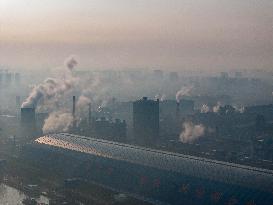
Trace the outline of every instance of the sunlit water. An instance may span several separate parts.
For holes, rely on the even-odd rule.
[[[4,184],[0,184],[0,204],[3,205],[23,205],[22,201],[27,197],[25,194],[18,190],[12,187],[8,186]],[[38,203],[49,204],[49,199],[43,196],[38,197],[36,200]]]

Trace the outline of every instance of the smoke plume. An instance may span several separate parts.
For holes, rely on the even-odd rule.
[[[85,115],[87,111],[88,107],[91,102],[91,99],[83,95],[81,95],[77,101],[76,103],[76,107],[77,111],[76,114],[79,119],[80,117]]]
[[[157,100],[157,99],[162,102],[163,101],[166,99],[166,95],[164,94],[158,94],[155,96],[155,100]]]
[[[75,60],[75,56],[71,55],[73,56],[69,56],[65,61],[64,64],[68,69],[72,71],[78,63],[76,59]]]
[[[219,103],[218,101],[217,104],[213,107],[213,111],[214,113],[218,113],[220,109],[221,105],[220,101]]]
[[[208,105],[207,104],[203,104],[200,111],[202,113],[206,113],[210,112],[210,109]]]
[[[191,143],[203,136],[205,132],[205,128],[203,124],[196,125],[191,122],[186,122],[184,123],[183,124],[183,131],[181,133],[179,138],[182,143]]]
[[[181,99],[185,96],[189,96],[190,92],[191,91],[193,87],[192,86],[186,87],[188,86],[183,86],[176,94],[176,101],[179,103]]]
[[[44,134],[52,133],[57,132],[65,132],[69,130],[73,123],[73,117],[71,113],[69,113],[60,111],[58,112],[54,112],[50,113],[49,117],[46,119],[42,129]]]
[[[42,83],[34,87],[25,101],[23,102],[21,107],[25,108],[26,107],[36,107],[40,101],[47,101],[49,100],[58,98],[59,96],[63,96],[66,92],[72,89],[76,82],[76,79],[72,76],[71,72],[77,64],[77,61],[73,58],[75,57],[70,57],[72,58],[67,59],[65,64],[66,66],[66,70],[70,71],[69,72],[69,76],[64,79],[54,78],[49,78],[47,79]]]

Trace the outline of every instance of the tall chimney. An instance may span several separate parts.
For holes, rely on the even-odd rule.
[[[76,120],[75,116],[76,106],[76,98],[77,97],[73,96],[73,108],[72,112],[73,118],[73,130],[75,130],[76,126]]]
[[[74,118],[75,116],[75,111],[76,107],[75,109],[76,103],[76,98],[77,97],[73,96],[73,110],[72,113]]]
[[[177,102],[176,105],[176,119],[179,124],[180,118],[180,102]]]
[[[16,108],[19,109],[20,109],[21,105],[21,101],[20,96],[16,96]]]
[[[91,103],[88,104],[89,108],[88,111],[89,111],[88,115],[89,113],[88,118],[89,127],[91,124]]]
[[[25,108],[21,108],[21,123],[25,125],[29,125],[34,126],[35,124],[35,108],[33,107],[27,107]]]
[[[16,96],[16,107],[17,119],[21,118],[20,117],[20,113],[21,103],[20,96]]]

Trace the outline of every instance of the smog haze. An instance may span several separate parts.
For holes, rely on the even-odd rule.
[[[205,70],[254,69],[272,70],[273,42],[272,38],[273,6],[272,0],[250,0],[246,1],[240,0],[199,0],[195,1],[185,0],[137,0],[133,1],[121,0],[112,1],[108,0],[96,0],[92,1],[82,0],[37,1],[33,0],[2,0],[0,6],[0,30],[0,40],[1,64],[12,68],[41,69],[50,68],[57,65],[70,54],[76,54],[81,62],[80,69],[123,69],[154,68],[166,70]]]

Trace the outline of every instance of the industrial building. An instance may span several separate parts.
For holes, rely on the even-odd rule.
[[[38,136],[42,134],[42,128],[46,119],[48,118],[49,114],[47,113],[36,112],[36,109],[33,107],[22,107],[21,110],[20,121],[20,125],[21,131],[20,135],[26,137],[34,137]]]
[[[160,103],[160,114],[162,118],[170,116],[176,117],[181,116],[179,117],[184,117],[187,115],[194,114],[194,101],[192,100],[187,99],[183,99],[178,102],[177,102],[174,100],[166,100]]]
[[[33,107],[23,107],[25,108],[21,108],[21,123],[24,124],[35,124],[35,108]]]
[[[115,119],[115,121],[110,121],[103,117],[97,119],[92,122],[92,130],[93,130],[95,135],[97,136],[101,136],[104,139],[112,140],[117,141],[125,141],[126,139],[126,131],[127,133],[126,127],[126,123],[124,120],[122,121],[119,119]]]
[[[273,199],[273,171],[235,164],[201,158],[185,155],[166,152],[135,146],[73,135],[65,133],[46,135],[37,139],[32,143],[23,148],[24,152],[31,160],[44,168],[49,167],[54,173],[63,175],[67,178],[75,177],[84,181],[88,181],[104,187],[136,197],[157,204],[185,204],[189,205],[194,204],[227,204],[250,205],[272,205]]]
[[[21,135],[23,136],[27,136],[32,137],[36,135],[37,134],[36,123],[36,119],[35,108],[33,107],[22,107],[21,110]]]
[[[142,98],[143,99],[133,102],[133,130],[136,143],[137,142],[140,144],[151,144],[158,138],[159,134],[159,100],[156,101],[152,100],[148,100],[147,96]]]
[[[159,106],[160,110],[160,135],[163,136],[162,140],[166,140],[169,136],[175,136],[176,139],[177,137],[181,131],[183,120],[189,115],[193,115],[194,113],[194,101],[192,100],[187,99],[183,99],[178,102],[175,100],[165,100],[161,102]]]

